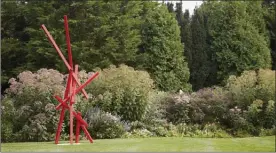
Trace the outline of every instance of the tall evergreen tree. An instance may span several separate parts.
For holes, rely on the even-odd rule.
[[[190,15],[189,10],[186,9],[183,15],[183,21],[181,25],[181,40],[184,44],[184,54],[186,61],[187,59],[188,65],[188,66],[191,72],[192,55],[192,37],[190,23]]]
[[[270,43],[270,47],[272,59],[272,69],[275,70],[276,68],[276,2],[273,0],[264,0],[263,3],[263,7],[264,11],[263,12],[265,13],[264,16],[266,22],[266,26],[269,32]]]
[[[200,9],[196,8],[195,8],[191,23],[192,43],[191,51],[192,57],[190,68],[190,74],[191,72],[190,81],[193,86],[193,90],[197,90],[204,87],[209,85],[210,83],[208,79],[207,81],[209,74],[210,76],[211,62],[210,58],[208,55],[207,35],[207,31],[205,21],[204,23],[205,18],[203,13]]]
[[[170,2],[169,2],[167,3],[166,4],[166,5],[168,9],[169,12],[172,13],[174,12],[174,4]]]
[[[190,90],[190,84],[188,84],[189,76],[189,72],[187,64],[183,57],[183,45],[181,44],[180,31],[178,24],[173,15],[169,13],[166,7],[157,3],[144,3],[143,21],[142,30],[142,42],[141,53],[138,61],[142,64],[142,67],[149,71],[152,75],[158,87],[163,90],[168,91],[175,91],[180,89],[185,90]]]
[[[208,29],[212,38],[211,47],[212,52],[214,52],[216,62],[218,63],[218,71],[217,75],[219,80],[227,79],[229,75],[238,75],[245,70],[249,70],[263,68],[271,68],[271,57],[266,36],[262,33],[261,26],[264,21],[263,18],[257,17],[252,17],[249,10],[254,8],[248,4],[252,2],[237,1],[221,2],[217,2],[209,1],[207,5],[203,5],[209,7],[206,9],[208,16]],[[258,2],[254,2],[255,7],[261,7],[261,4]],[[259,8],[255,8],[256,10]]]
[[[191,69],[192,56],[191,51],[191,46],[192,42],[191,37],[190,20],[190,17],[189,10],[185,10],[184,15],[183,13],[182,2],[178,3],[176,3],[176,11],[175,9],[176,17],[177,22],[178,20],[178,24],[180,27],[180,31],[181,41],[183,45],[184,43],[184,48],[183,52],[186,60],[188,64],[189,69]]]

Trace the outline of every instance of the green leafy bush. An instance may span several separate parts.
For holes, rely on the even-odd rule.
[[[9,98],[5,97],[2,99],[1,100],[1,141],[4,142],[12,142],[13,140],[13,119],[15,116],[15,109],[13,105],[13,101]]]
[[[162,126],[166,124],[167,122],[165,118],[165,112],[164,105],[168,99],[169,98],[169,94],[165,92],[157,91],[152,91],[151,93],[150,91],[148,102],[149,103],[146,109],[146,112],[142,120],[140,121],[142,122],[148,126],[151,127]]]
[[[230,76],[227,82],[226,88],[229,90],[233,97],[233,106],[236,105],[240,107],[244,110],[246,110],[249,105],[251,105],[252,102],[257,99],[267,102],[270,100],[274,100],[275,98],[275,71],[274,71],[267,69],[266,70],[260,69],[261,70],[251,71],[247,71],[243,72],[241,76]]]
[[[126,129],[124,129],[124,124],[125,123],[121,122],[120,117],[112,115],[113,114],[109,113],[103,111],[98,108],[91,108],[87,114],[85,118],[86,119],[89,126],[88,125],[88,130],[92,137],[100,139],[105,139],[120,138],[126,131]]]
[[[261,69],[256,72],[257,74],[256,91],[256,99],[259,99],[265,101],[263,102],[268,102],[270,100],[275,100],[275,70],[263,69]]]
[[[255,126],[263,126],[263,121],[264,121],[263,119],[265,118],[262,118],[262,114],[261,114],[263,107],[263,101],[258,99],[254,101],[253,102],[248,108],[248,110],[246,114],[246,119],[247,117],[248,122],[252,123]]]
[[[229,134],[218,125],[216,124],[207,124],[203,126],[204,125],[194,124],[187,124],[183,123],[185,124],[178,124],[177,127],[179,134],[183,137],[193,137],[210,138],[215,138],[213,137],[220,138],[227,138],[232,136]]]
[[[276,131],[275,126],[273,128],[269,129],[264,129],[262,128],[259,136],[273,136],[274,135],[275,136],[276,135]]]
[[[153,88],[153,81],[150,77],[148,73],[144,71],[137,71],[132,68],[125,65],[120,65],[119,67],[111,66],[107,69],[99,70],[99,76],[89,87],[87,91],[91,92],[91,93],[97,97],[94,101],[96,106],[100,107],[103,111],[109,112],[120,115],[124,121],[125,120],[130,121],[141,120],[146,111],[148,103],[148,99],[149,93]]]
[[[276,126],[275,110],[275,101],[272,100],[268,101],[268,102],[267,106],[265,110],[264,125],[265,128],[271,128]]]
[[[145,138],[154,136],[153,135],[153,133],[146,129],[136,129],[131,132],[132,137],[137,138],[141,138],[139,137]]]

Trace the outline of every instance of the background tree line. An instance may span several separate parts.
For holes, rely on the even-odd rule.
[[[175,91],[180,89],[188,91],[192,86],[194,90],[222,83],[231,74],[238,75],[245,70],[251,70],[261,68],[275,68],[275,3],[270,0],[251,2],[230,2],[206,1],[199,8],[195,8],[193,16],[187,10],[183,12],[181,3],[177,3],[174,7],[172,3],[167,3],[168,10],[158,2],[110,1],[84,1],[80,2],[68,1],[59,2],[50,0],[42,2],[28,1],[2,1],[2,41],[2,67],[1,71],[2,75],[1,84],[4,89],[8,87],[7,80],[26,69],[33,71],[43,68],[54,68],[65,73],[65,68],[40,28],[41,23],[46,25],[64,52],[66,51],[62,16],[68,14],[72,41],[73,55],[75,59],[85,70],[90,71],[97,67],[105,68],[112,64],[116,65],[124,63],[137,69],[148,71],[154,79],[159,89],[167,91]]]
[[[176,15],[175,17],[181,29],[181,42],[185,45],[183,53],[188,64],[190,72],[190,81],[195,91],[201,88],[224,83],[225,79],[228,79],[229,75],[239,75],[245,70],[253,70],[261,68],[270,68],[275,69],[275,43],[276,45],[275,34],[276,24],[275,17],[275,2],[268,0],[251,2],[241,1],[229,2],[231,1],[206,1],[198,8],[194,8],[194,14],[190,15],[188,10],[182,11],[182,3],[176,3],[175,7],[173,3],[167,3],[168,10]]]
[[[124,63],[137,69],[145,70],[149,72],[160,89],[169,90],[189,90],[190,86],[188,82],[189,76],[189,70],[182,54],[183,46],[180,41],[180,30],[173,15],[169,13],[165,6],[155,2],[119,1],[84,1],[80,2],[68,1],[61,2],[48,0],[43,2],[33,1],[26,1],[12,2],[6,1],[2,2],[2,49],[2,85],[6,85],[9,78],[24,70],[36,71],[40,68],[54,68],[62,72],[66,70],[62,62],[40,28],[40,24],[45,24],[64,53],[66,49],[63,24],[63,15],[67,14],[69,18],[69,26],[71,34],[72,48],[74,59],[84,70],[91,71],[95,68],[105,68],[112,64],[117,65]]]

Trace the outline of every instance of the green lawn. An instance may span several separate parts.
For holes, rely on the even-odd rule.
[[[163,138],[147,138],[125,139],[115,139],[95,140],[93,144],[91,144],[87,141],[83,141],[79,144],[73,145],[56,145],[52,142],[28,143],[3,143],[1,147],[2,152],[33,152],[31,151],[40,152],[104,152],[116,151],[121,152],[136,152],[134,151],[144,152],[148,151],[155,152],[167,152],[175,151],[182,152],[189,151],[210,152],[214,151],[241,152],[245,152],[249,151],[254,152],[275,152],[275,139],[274,135],[269,137],[262,137],[240,138],[179,138],[175,137]],[[66,144],[69,142],[60,142]]]

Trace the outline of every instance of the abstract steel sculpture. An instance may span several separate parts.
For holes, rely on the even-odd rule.
[[[67,61],[51,35],[47,29],[44,25],[41,25],[42,28],[47,36],[49,40],[52,44],[63,61],[69,72],[69,75],[67,80],[66,89],[64,95],[64,99],[62,99],[58,96],[54,96],[60,104],[56,107],[57,110],[61,109],[61,111],[58,126],[56,133],[55,139],[55,143],[58,144],[60,137],[61,130],[63,121],[64,120],[65,110],[69,110],[70,114],[70,144],[73,144],[73,122],[74,116],[76,119],[76,124],[75,143],[78,143],[79,141],[80,127],[83,130],[88,140],[92,143],[93,143],[93,139],[92,138],[87,130],[88,125],[85,120],[82,119],[81,114],[80,112],[76,112],[73,107],[73,106],[75,102],[75,95],[81,91],[85,98],[88,99],[88,96],[84,88],[87,85],[94,79],[98,76],[98,72],[94,73],[84,84],[81,84],[77,76],[78,74],[78,65],[75,65],[74,70],[73,68],[73,64],[71,48],[70,40],[68,22],[67,17],[68,16],[64,15],[64,25],[66,37],[68,55],[69,63]]]

